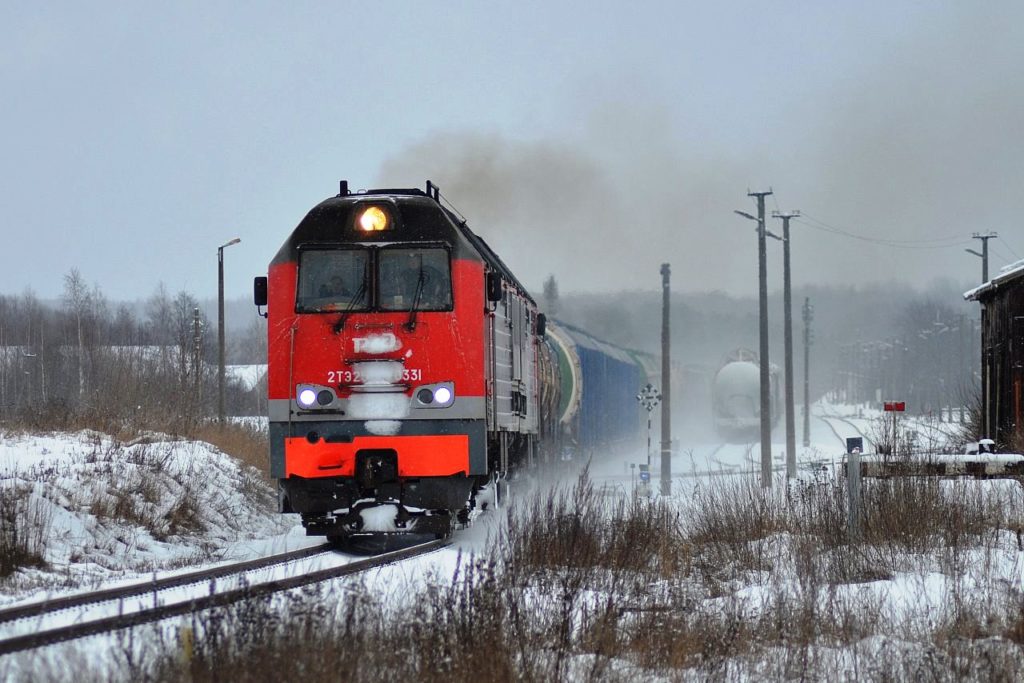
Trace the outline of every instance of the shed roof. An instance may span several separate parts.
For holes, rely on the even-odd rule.
[[[969,290],[963,294],[965,300],[979,301],[986,294],[993,293],[1001,287],[1023,276],[1024,276],[1024,260],[1021,260],[1008,265],[1000,269],[1000,274],[983,284],[973,289]]]

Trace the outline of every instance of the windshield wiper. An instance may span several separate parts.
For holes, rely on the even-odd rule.
[[[352,299],[340,317],[331,328],[335,334],[340,333],[344,328],[345,323],[353,311],[356,305],[364,298],[367,288],[367,279],[365,271],[364,276]]]
[[[408,331],[414,331],[416,326],[416,316],[421,296],[423,291],[426,277],[421,261],[417,280],[417,284],[410,311],[410,316],[405,326]]]

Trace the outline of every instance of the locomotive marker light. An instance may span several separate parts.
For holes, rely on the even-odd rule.
[[[370,206],[362,210],[358,218],[357,222],[359,226],[363,231],[368,232],[382,231],[387,229],[389,225],[388,215],[384,210],[377,206]]]
[[[313,384],[299,384],[296,389],[296,402],[301,409],[310,410],[327,408],[334,403],[336,397],[332,390]]]
[[[649,382],[635,397],[648,412],[647,429],[647,470],[649,471],[651,460],[651,452],[650,448],[651,436],[651,413],[656,406],[660,403],[662,397],[659,391],[652,385]]]
[[[298,395],[298,402],[305,407],[311,407],[316,401],[316,392],[310,388],[303,388]]]
[[[446,383],[439,386],[426,386],[419,389],[415,394],[416,400],[423,406],[428,406],[434,408],[443,408],[448,407],[454,402],[454,386],[450,383]]]

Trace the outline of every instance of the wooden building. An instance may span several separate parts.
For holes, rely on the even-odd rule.
[[[1024,445],[1024,328],[1024,261],[1006,269],[988,282],[964,294],[965,299],[977,301],[981,304],[981,347],[982,433],[978,437],[995,439],[1000,451],[1010,449],[1020,452]]]

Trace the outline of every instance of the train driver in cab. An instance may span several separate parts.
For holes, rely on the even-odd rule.
[[[346,298],[350,296],[351,292],[340,275],[335,274],[327,281],[322,284],[319,289],[319,296],[323,298]]]

